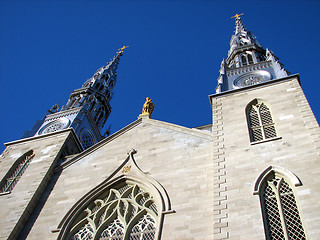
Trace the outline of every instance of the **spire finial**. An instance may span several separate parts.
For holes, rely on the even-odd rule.
[[[240,16],[244,15],[242,12],[241,14],[237,14],[231,17],[232,18],[240,19]]]
[[[121,48],[117,50],[120,50],[120,53],[123,53],[123,50],[129,47],[130,46],[125,46],[125,45]]]

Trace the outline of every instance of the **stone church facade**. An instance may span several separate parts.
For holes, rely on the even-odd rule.
[[[236,28],[231,40],[227,59],[222,61],[216,93],[209,96],[212,108],[213,120],[212,124],[194,129],[151,119],[152,110],[143,114],[134,122],[106,138],[100,133],[111,110],[110,101],[116,80],[116,71],[123,48],[107,66],[101,68],[78,89],[71,94],[68,103],[61,110],[56,106],[22,139],[4,144],[6,148],[0,159],[0,209],[4,219],[0,224],[0,239],[140,239],[186,239],[318,239],[320,235],[320,189],[319,185],[320,161],[320,136],[319,127],[300,85],[299,75],[290,75],[270,50],[263,48],[252,34],[243,25],[240,15],[235,15]]]

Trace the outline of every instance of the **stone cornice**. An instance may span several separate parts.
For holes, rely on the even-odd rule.
[[[7,147],[11,145],[18,144],[22,144],[26,142],[35,141],[37,141],[41,139],[52,138],[57,136],[58,135],[62,135],[66,133],[69,134],[71,134],[73,138],[74,138],[76,143],[80,150],[82,147],[79,140],[74,131],[73,128],[68,128],[66,129],[61,130],[46,134],[40,135],[35,136],[21,139],[5,143],[3,144]]]
[[[77,114],[82,108],[83,107],[76,107],[78,108],[74,108],[70,109],[55,113],[47,115],[46,114],[45,122],[54,120],[60,118],[65,117],[71,115]]]
[[[272,66],[272,62],[270,61],[263,61],[265,62],[261,62],[254,64],[252,64],[248,66],[245,66],[233,69],[228,69],[226,70],[226,74],[229,78],[229,76],[237,75],[258,70],[264,69]]]
[[[255,88],[259,88],[264,87],[268,85],[272,85],[287,81],[291,81],[292,80],[297,79],[300,85],[300,78],[299,74],[295,74],[283,78],[277,79],[272,80],[257,84],[249,86],[236,89],[231,89],[233,90],[226,91],[219,93],[212,94],[208,96],[211,104],[211,98],[213,98],[228,95],[243,91],[247,91]]]

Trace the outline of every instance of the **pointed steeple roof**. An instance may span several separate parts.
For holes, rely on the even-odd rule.
[[[111,74],[110,73],[115,75],[115,80],[116,78],[116,70],[117,70],[120,59],[121,55],[122,57],[123,51],[124,49],[130,47],[128,46],[124,46],[121,48],[117,50],[119,50],[113,58],[104,66],[98,69],[92,77],[83,83],[82,87],[92,86],[95,82],[95,81],[99,79],[99,77],[103,75],[103,73],[105,73],[110,72],[107,74]]]
[[[282,64],[278,60],[269,50],[266,51],[251,32],[247,30],[242,21],[240,16],[244,14],[237,14],[231,18],[235,18],[235,30],[230,41],[230,48],[228,52],[228,57],[223,61],[219,72],[218,85],[216,89],[217,93],[264,82],[288,76],[288,72],[284,69]]]
[[[70,95],[66,105],[59,110],[59,106],[54,106],[45,116],[41,121],[37,123],[33,129],[25,134],[24,137],[34,136],[46,134],[67,128],[73,128],[74,132],[81,142],[83,148],[87,148],[104,138],[101,133],[112,109],[110,104],[113,94],[113,90],[116,84],[117,74],[116,70],[117,70],[123,51],[127,47],[125,46],[120,48],[113,59],[105,66],[99,68],[91,78],[84,82],[81,88],[74,90]]]
[[[233,35],[232,36],[230,43],[230,49],[228,53],[228,56],[230,56],[235,49],[241,47],[245,47],[248,45],[249,45],[253,44],[262,49],[262,48],[261,44],[257,41],[255,36],[249,31],[246,29],[242,21],[240,16],[244,14],[236,14],[236,15],[231,18],[235,18],[235,31]]]
[[[236,23],[235,30],[236,28],[235,32],[235,36],[236,35],[242,32],[246,32],[246,29],[243,24],[241,20],[240,16],[244,14],[243,13],[241,14],[237,14],[231,18],[235,18]]]

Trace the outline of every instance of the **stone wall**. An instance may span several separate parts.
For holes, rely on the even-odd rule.
[[[66,163],[48,198],[38,218],[29,234],[28,239],[56,239],[59,233],[58,225],[75,203],[90,191],[109,178],[113,173],[117,172],[127,158],[127,152],[134,148],[138,152],[133,156],[139,168],[149,177],[160,183],[166,191],[169,197],[171,205],[167,211],[163,213],[162,239],[213,239],[212,223],[213,219],[213,174],[212,151],[212,137],[210,132],[186,128],[150,119],[144,118],[113,135]]]
[[[310,239],[317,239],[320,234],[320,208],[319,204],[320,194],[319,180],[320,164],[319,152],[320,134],[318,124],[300,87],[297,76],[293,76],[280,81],[238,90],[223,94],[212,95],[214,152],[215,172],[215,239],[265,239],[264,228],[261,211],[259,195],[253,195],[254,186],[259,175],[270,166],[278,166],[296,175],[302,181],[302,186],[293,187],[294,189],[306,231]],[[274,140],[251,144],[249,134],[245,110],[247,105],[254,99],[259,99],[270,107],[273,119],[275,123],[278,138]]]
[[[33,150],[34,156],[29,165],[11,192],[7,193],[2,193],[0,196],[0,202],[1,216],[5,217],[5,221],[1,221],[0,226],[0,239],[16,239],[25,224],[29,219],[30,215],[37,204],[53,173],[53,170],[63,151],[67,138],[70,142],[71,130],[61,132],[38,137],[29,138],[20,140],[6,144],[6,148],[0,159],[0,177],[2,180],[8,171],[18,158],[27,152]]]

